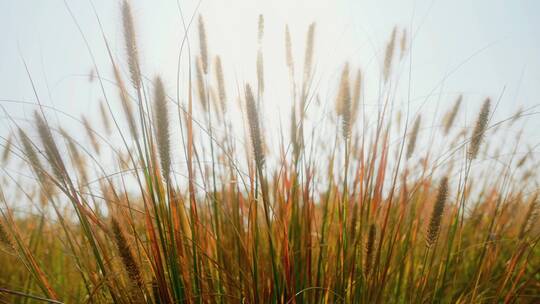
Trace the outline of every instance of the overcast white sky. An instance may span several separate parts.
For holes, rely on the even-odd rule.
[[[425,102],[421,97],[433,92],[441,94],[443,103],[451,103],[459,92],[464,92],[467,109],[476,113],[481,101],[487,96],[498,97],[506,89],[498,114],[500,118],[512,115],[519,105],[532,106],[540,103],[540,0],[457,0],[453,1],[431,0],[303,0],[299,1],[281,0],[250,1],[246,0],[202,0],[198,11],[205,17],[211,54],[220,54],[224,59],[225,70],[231,86],[255,80],[256,28],[258,13],[265,15],[265,36],[264,45],[267,86],[266,100],[278,115],[290,107],[283,88],[288,88],[284,60],[283,30],[286,23],[290,25],[297,62],[301,62],[306,29],[310,22],[317,22],[316,54],[317,77],[332,84],[327,88],[321,87],[321,98],[331,100],[341,63],[347,60],[362,68],[372,84],[367,90],[375,91],[386,42],[394,25],[406,28],[414,34],[411,75],[412,97],[419,104]],[[93,67],[83,41],[62,0],[0,0],[0,99],[35,101],[22,61],[26,60],[42,101],[73,114],[95,113],[100,94],[95,85],[89,86],[86,76]],[[132,0],[136,22],[144,74],[151,78],[160,73],[172,95],[174,89],[179,42],[183,35],[177,0]],[[110,75],[110,66],[96,20],[88,0],[68,1],[96,57],[99,67],[106,75]],[[123,58],[119,1],[93,0],[116,57]],[[32,107],[1,101],[2,105],[15,117],[30,117]],[[185,17],[189,18],[197,8],[198,1],[182,0],[180,4]],[[5,129],[7,125],[6,117],[1,113],[0,128]]]

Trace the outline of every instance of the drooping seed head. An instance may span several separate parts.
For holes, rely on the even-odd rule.
[[[23,130],[19,128],[18,130],[20,139],[22,143],[24,153],[34,172],[40,181],[43,182],[45,181],[45,173],[44,169],[31,141]]]
[[[35,116],[37,130],[46,154],[47,158],[50,163],[53,172],[57,179],[62,180],[66,173],[64,165],[62,158],[52,134],[48,124],[39,113],[40,112],[34,111],[34,118]]]

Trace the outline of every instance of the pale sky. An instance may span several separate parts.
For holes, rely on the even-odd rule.
[[[424,105],[426,94],[437,94],[427,103],[436,103],[439,95],[443,106],[449,105],[458,93],[464,93],[468,116],[473,117],[484,98],[490,96],[496,99],[505,88],[505,93],[496,114],[499,118],[509,117],[521,105],[528,107],[540,104],[540,0],[458,0],[454,1],[430,0],[303,0],[299,1],[275,0],[256,1],[240,0],[202,0],[198,10],[205,18],[211,55],[220,54],[223,58],[226,77],[229,81],[231,99],[236,98],[235,83],[255,82],[256,34],[258,14],[265,15],[264,49],[266,80],[266,108],[275,115],[282,117],[289,107],[286,91],[288,84],[284,55],[284,27],[287,22],[291,30],[296,62],[301,63],[306,30],[310,22],[317,22],[316,53],[316,78],[322,82],[319,94],[325,103],[333,100],[342,63],[348,61],[363,70],[367,78],[366,104],[374,101],[385,45],[393,27],[406,28],[413,33],[411,76],[411,99],[413,104]],[[75,115],[97,113],[97,101],[101,96],[96,84],[89,85],[87,75],[93,67],[82,38],[62,0],[0,0],[0,98],[36,102],[21,59],[26,61],[42,101]],[[143,73],[150,78],[162,74],[170,95],[174,95],[176,84],[176,68],[179,45],[183,32],[176,0],[132,0],[132,4],[137,30]],[[89,0],[68,1],[96,57],[99,68],[107,78],[111,71],[105,47]],[[115,56],[123,63],[123,51],[119,1],[93,0]],[[9,113],[17,118],[30,117],[32,107],[1,101]],[[179,2],[185,18],[189,19],[197,8],[198,1],[184,0]],[[408,63],[400,68],[401,78],[407,80]],[[3,112],[0,127],[6,131],[7,121]],[[195,38],[196,27],[192,27],[190,37]],[[538,136],[537,128],[530,128],[533,135]],[[199,45],[192,42],[192,50]]]

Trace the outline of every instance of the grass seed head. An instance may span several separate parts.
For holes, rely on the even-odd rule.
[[[385,53],[384,61],[383,72],[384,81],[387,82],[390,76],[393,58],[395,49],[396,34],[397,28],[396,30],[395,26],[392,32],[390,40],[387,45]]]
[[[227,98],[225,86],[223,69],[222,67],[221,58],[218,56],[216,56],[214,65],[215,67],[215,71],[217,83],[219,98],[221,109],[224,114],[227,110],[227,106],[226,101]]]
[[[160,159],[161,168],[163,176],[166,180],[170,177],[171,163],[170,142],[169,119],[168,115],[166,95],[163,83],[160,77],[156,77],[154,91],[155,122],[156,128],[156,137]]]
[[[421,115],[419,115],[415,121],[413,128],[410,135],[408,144],[407,149],[407,153],[406,155],[407,159],[411,157],[415,149],[421,121]]]
[[[142,287],[143,283],[142,276],[138,265],[129,245],[127,238],[117,219],[113,218],[111,222],[112,222],[112,230],[115,242],[122,261],[122,263],[130,279],[135,286]]]
[[[461,93],[455,102],[450,112],[447,113],[446,118],[444,122],[444,134],[447,135],[453,125],[460,107],[462,100],[462,96]]]
[[[426,236],[426,244],[428,248],[431,248],[435,243],[439,235],[440,228],[443,214],[448,194],[448,181],[447,177],[443,177],[440,182],[438,193],[433,209]]]
[[[484,137],[484,134],[486,130],[489,118],[491,101],[488,97],[483,104],[477,120],[475,128],[473,132],[468,153],[469,160],[475,159],[477,157],[481,143]]]
[[[207,42],[207,38],[204,21],[201,15],[199,15],[198,24],[199,41],[200,49],[200,58],[202,66],[202,70],[206,75],[208,72],[208,55]]]
[[[307,35],[305,54],[304,69],[304,77],[306,80],[310,78],[312,72],[313,58],[314,51],[315,35],[315,23],[311,23],[309,27]]]
[[[255,100],[253,94],[250,84],[246,84],[245,90],[246,106],[249,125],[250,131],[250,136],[252,143],[255,160],[258,167],[263,167],[264,163],[263,141],[261,135],[259,118]]]
[[[141,83],[140,69],[140,65],[138,56],[138,52],[135,33],[134,22],[131,9],[130,4],[125,0],[122,5],[122,16],[124,35],[124,41],[127,55],[128,59],[128,64],[130,72],[132,84],[137,91],[140,87]]]

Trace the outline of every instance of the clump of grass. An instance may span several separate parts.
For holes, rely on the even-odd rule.
[[[208,32],[199,16],[199,51],[186,65],[188,80],[178,80],[178,99],[168,98],[165,88],[166,79],[142,77],[133,19],[128,1],[121,2],[128,73],[133,87],[125,87],[121,66],[110,57],[123,118],[134,142],[125,141],[123,121],[117,117],[112,96],[104,94],[99,105],[102,124],[95,125],[92,116],[75,121],[81,124],[82,137],[72,128],[54,126],[48,107],[41,105],[34,118],[37,137],[13,120],[14,133],[5,137],[3,147],[11,152],[9,165],[4,157],[1,199],[3,220],[0,225],[1,261],[0,283],[21,289],[8,295],[0,290],[0,302],[24,303],[20,296],[35,294],[48,299],[82,303],[459,303],[536,301],[538,286],[538,210],[534,148],[520,159],[512,158],[523,144],[518,137],[514,148],[509,141],[482,146],[487,162],[470,169],[488,129],[491,112],[489,99],[484,102],[472,134],[460,129],[452,140],[445,136],[458,121],[461,95],[429,138],[418,140],[421,118],[418,114],[407,136],[403,136],[397,74],[393,57],[406,54],[410,33],[394,29],[387,44],[378,97],[370,97],[370,70],[344,63],[340,79],[327,82],[335,86],[335,119],[325,119],[324,95],[315,81],[315,23],[308,26],[301,79],[296,80],[291,33],[286,25],[284,49],[290,92],[290,129],[276,127],[273,117],[264,114],[260,103],[272,77],[264,79],[262,57],[265,19],[259,16],[256,73],[239,92],[225,89],[239,80],[226,70],[219,55],[209,63]],[[236,99],[245,110],[245,128],[236,123],[238,111],[227,99]],[[510,135],[520,126],[493,122]],[[449,200],[449,178],[455,185],[455,199]],[[419,162],[402,164],[414,154]],[[238,144],[244,131],[246,146]],[[289,133],[291,150],[285,137]]]

